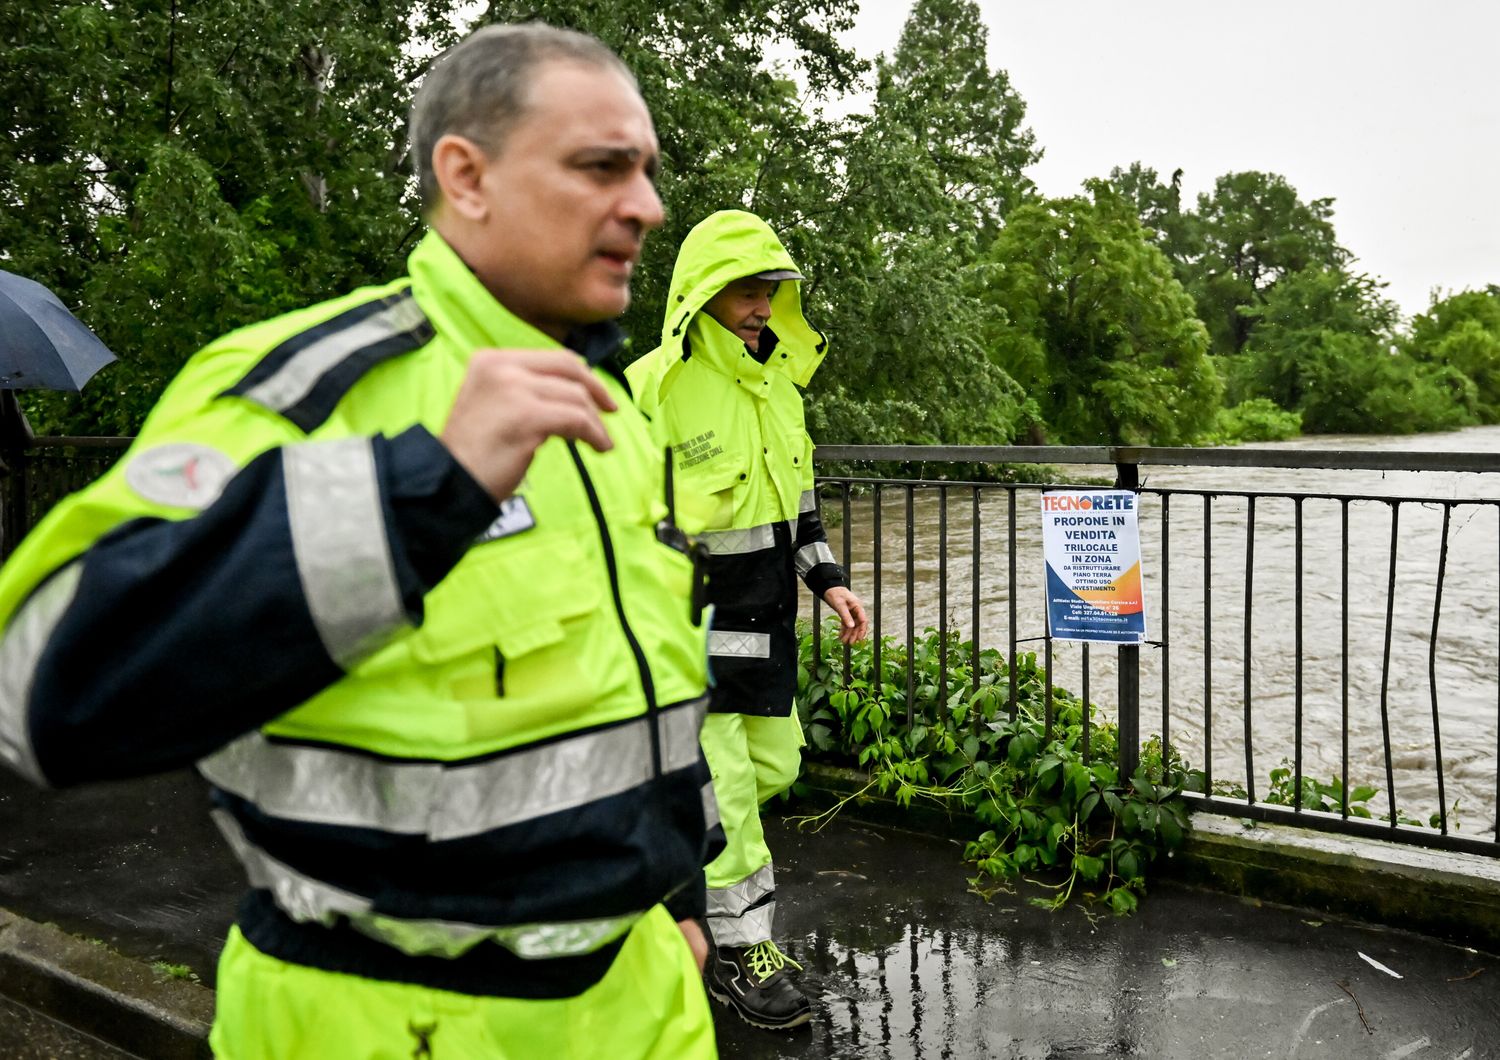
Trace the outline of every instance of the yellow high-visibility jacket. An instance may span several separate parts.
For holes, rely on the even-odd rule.
[[[817,596],[848,581],[831,553],[817,510],[812,459],[813,443],[805,428],[801,392],[826,354],[826,339],[804,319],[798,280],[782,280],[771,299],[772,316],[755,353],[702,309],[711,298],[733,280],[767,271],[797,271],[789,254],[766,222],[745,211],[721,211],[700,222],[683,241],[673,273],[661,345],[626,368],[634,395],[660,439],[672,447],[676,489],[684,498],[701,497],[706,529],[700,538],[710,551],[708,595],[715,607],[709,644],[716,684],[712,710],[778,716],[790,714],[796,679],[796,579],[799,575]]]
[[[0,573],[0,760],[41,783],[61,785],[198,764],[214,787],[215,815],[251,879],[238,924],[254,946],[275,957],[325,969],[482,995],[572,997],[603,976],[634,920],[671,895],[683,916],[700,910],[707,828],[717,819],[697,739],[706,699],[705,631],[692,618],[693,564],[656,531],[665,514],[663,454],[607,364],[619,337],[609,324],[580,331],[569,352],[501,307],[441,237],[430,233],[409,257],[410,276],[229,334],[198,353],[168,389],[128,453],[102,480],[56,507]],[[498,507],[437,440],[475,348],[550,348],[587,358],[622,408],[604,419],[616,446],[605,454],[555,438],[541,445],[516,495]]]

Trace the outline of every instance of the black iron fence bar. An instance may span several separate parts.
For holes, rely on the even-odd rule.
[[[1340,699],[1340,747],[1337,752],[1340,763],[1338,810],[1343,818],[1349,821],[1349,501],[1342,501],[1340,505],[1340,594],[1341,601],[1340,654],[1340,674],[1338,678],[1338,695]]]
[[[1049,631],[1044,637],[1044,665],[1045,669],[1044,690],[1044,745],[1050,743],[1052,737],[1053,721],[1053,682],[1052,678],[1053,660],[1053,639]]]
[[[1389,813],[1389,827],[1396,828],[1398,824],[1394,783],[1389,718],[1389,698],[1388,694],[1392,639],[1394,620],[1394,602],[1396,585],[1400,504],[1394,502],[1391,506],[1390,557],[1388,585],[1387,608],[1383,655],[1380,703],[1382,732],[1385,760]]]
[[[971,600],[972,612],[971,670],[972,692],[977,695],[980,687],[980,641],[981,527],[981,487],[973,486],[973,493]],[[976,716],[975,725],[980,722]]]
[[[1294,501],[1295,521],[1294,546],[1294,645],[1295,663],[1294,718],[1294,809],[1300,811],[1302,806],[1303,748],[1303,561],[1303,500]]]
[[[1091,677],[1090,670],[1089,643],[1085,641],[1082,645],[1082,754],[1084,765],[1089,764],[1091,759],[1090,746],[1091,712],[1090,691],[1090,683]]]
[[[905,497],[906,554],[905,559],[906,613],[906,720],[908,728],[914,723],[915,679],[916,675],[914,626],[915,606],[915,530],[914,503],[915,487],[907,486],[904,491]]]
[[[1254,574],[1255,508],[1256,498],[1250,497],[1248,503],[1245,556],[1243,637],[1244,641],[1243,668],[1243,722],[1245,753],[1246,785],[1249,803],[1256,802],[1253,742],[1252,703],[1253,641],[1252,637],[1253,615],[1252,607]]]
[[[948,652],[947,613],[947,526],[948,492],[946,487],[939,487],[939,650],[938,693],[939,715],[946,723],[949,715],[946,684]],[[977,580],[975,586],[977,597]]]
[[[1243,799],[1184,792],[1190,810],[1211,812],[1226,816],[1267,822],[1288,824],[1317,830],[1364,836],[1434,849],[1478,854],[1494,858],[1497,845],[1492,840],[1450,833],[1446,835],[1435,829],[1355,817],[1344,819],[1338,814],[1307,809],[1299,813],[1286,806],[1262,803],[1246,803]]]
[[[1089,464],[1279,468],[1332,468],[1350,470],[1500,472],[1500,453],[1230,448],[1064,446],[942,446],[818,445],[816,452],[818,461],[923,463]]]
[[[1132,644],[1117,647],[1118,725],[1118,762],[1121,778],[1127,780],[1134,776],[1139,763],[1140,739],[1140,646]],[[1139,492],[1139,466],[1132,462],[1116,462],[1115,488]]]
[[[847,483],[843,483],[841,505],[842,527],[842,547],[841,558],[852,567],[851,486]],[[846,642],[843,646],[843,679],[846,687],[852,677],[852,646]]]
[[[1212,749],[1213,713],[1213,683],[1212,679],[1213,649],[1212,599],[1213,569],[1212,563],[1213,555],[1212,522],[1213,496],[1205,493],[1203,501],[1204,578],[1203,582],[1204,660],[1204,763],[1205,789],[1211,792],[1213,788],[1213,762]]]
[[[882,631],[881,550],[883,541],[881,529],[882,521],[881,487],[876,485],[873,497],[872,547],[873,559],[873,629],[872,633],[873,695],[877,702],[880,698],[882,686]]]
[[[1436,652],[1447,556],[1452,504],[1444,504],[1431,634],[1429,641],[1429,682],[1431,699],[1435,763],[1437,776],[1439,827],[1443,835],[1448,832],[1444,774],[1440,728],[1436,671]]]
[[[1161,553],[1162,579],[1162,600],[1160,622],[1161,675],[1162,681],[1161,730],[1160,739],[1163,770],[1167,769],[1170,759],[1170,637],[1169,632],[1170,604],[1170,546],[1169,497],[1162,497],[1160,529],[1162,537]]]
[[[1008,714],[1011,721],[1016,720],[1018,709],[1018,689],[1017,661],[1018,639],[1017,582],[1017,565],[1016,546],[1017,542],[1016,519],[1017,490],[1011,487],[1008,491],[1008,552],[1009,652],[1008,659],[1009,697]]]

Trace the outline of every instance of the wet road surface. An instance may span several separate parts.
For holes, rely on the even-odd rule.
[[[865,827],[846,817],[812,835],[769,813],[766,832],[778,860],[778,932],[784,948],[807,968],[800,979],[818,1006],[812,1025],[780,1035],[751,1028],[715,1004],[725,1058],[1019,1058],[1229,1058],[1476,1060],[1500,1055],[1500,960],[1413,934],[1359,925],[1160,883],[1132,918],[1091,920],[1075,907],[1054,915],[1002,894],[987,904],[968,892],[958,845],[948,840]],[[216,955],[244,882],[207,816],[202,782],[189,773],[59,793],[41,793],[0,772],[0,905],[144,959],[186,963],[211,986]],[[28,1010],[0,1010],[0,1057],[119,1056],[78,1051],[88,1044],[39,1045],[23,1053],[4,1038],[6,1024],[54,1031]],[[1361,959],[1360,952],[1403,976],[1397,979]]]
[[[777,859],[778,929],[784,948],[807,968],[801,979],[818,1012],[811,1026],[779,1035],[751,1028],[715,1004],[725,1058],[1011,1058],[1034,1060],[1225,1058],[1476,1060],[1500,1055],[1500,960],[1410,933],[1330,920],[1321,914],[1261,906],[1168,883],[1157,884],[1132,918],[1091,920],[1076,908],[1050,914],[1014,896],[998,895],[988,904],[968,892],[957,843],[839,821],[816,836],[768,819],[767,835]],[[1359,957],[1362,952],[1404,977],[1397,980]]]
[[[0,1056],[10,1060],[134,1060],[133,1054],[121,1051],[0,996]]]

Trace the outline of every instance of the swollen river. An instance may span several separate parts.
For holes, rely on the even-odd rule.
[[[1436,641],[1432,638],[1443,512],[1437,503],[1408,503],[1400,507],[1394,596],[1389,591],[1392,507],[1380,500],[1348,504],[1348,650],[1343,649],[1342,511],[1338,500],[1303,500],[1301,674],[1304,774],[1326,781],[1342,774],[1343,669],[1347,658],[1349,784],[1380,789],[1368,806],[1377,817],[1389,809],[1381,710],[1388,599],[1394,599],[1385,692],[1398,813],[1424,822],[1440,805],[1431,689],[1435,682],[1448,826],[1475,837],[1493,830],[1496,813],[1497,716],[1500,712],[1500,529],[1495,505],[1459,505],[1452,513]],[[1214,497],[1211,521],[1211,665],[1206,667],[1204,498],[1171,495],[1165,522],[1157,489],[1270,491],[1455,501],[1500,500],[1500,474],[1432,473],[1143,466],[1140,523],[1149,640],[1168,644],[1141,648],[1142,736],[1162,732],[1164,698],[1171,741],[1196,768],[1211,760],[1214,780],[1245,782],[1247,499]],[[1265,797],[1270,771],[1293,757],[1298,680],[1295,504],[1291,499],[1261,497],[1255,503],[1249,694],[1255,794]],[[983,647],[1008,647],[1010,595],[1006,490],[984,490],[980,508],[979,636]],[[1036,490],[1025,489],[1017,497],[1017,636],[1025,641],[1045,633],[1040,503]],[[973,633],[973,493],[953,487],[946,512],[948,628]],[[906,629],[906,500],[902,489],[882,490],[881,632],[903,642]],[[916,629],[939,624],[940,516],[938,490],[920,488],[914,496],[913,610]],[[1409,437],[1321,436],[1268,446],[1272,448],[1500,452],[1500,426]],[[873,500],[867,493],[852,500],[849,528],[855,589],[874,605]],[[1112,648],[1096,644],[1091,651],[1091,699],[1112,716],[1117,682]],[[1055,642],[1054,680],[1075,693],[1081,690],[1082,654],[1079,645]],[[835,553],[843,551],[837,497],[823,501]],[[1065,475],[1111,478],[1110,467],[1062,468]],[[1212,702],[1212,736],[1205,740],[1205,696]],[[1170,613],[1163,613],[1164,571],[1170,574]],[[1041,653],[1040,640],[1019,647]]]

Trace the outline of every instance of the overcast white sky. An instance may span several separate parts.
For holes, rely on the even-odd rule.
[[[990,65],[1006,70],[1027,105],[1027,120],[1046,156],[1029,173],[1045,195],[1073,194],[1084,179],[1139,160],[1166,178],[1181,166],[1187,203],[1225,172],[1258,169],[1283,174],[1305,200],[1333,196],[1338,237],[1357,257],[1360,269],[1388,281],[1387,293],[1409,314],[1426,309],[1431,288],[1454,290],[1500,282],[1500,0],[1241,0],[1070,0],[978,0],[990,32]],[[857,24],[844,40],[865,58],[894,49],[911,0],[864,0]]]

